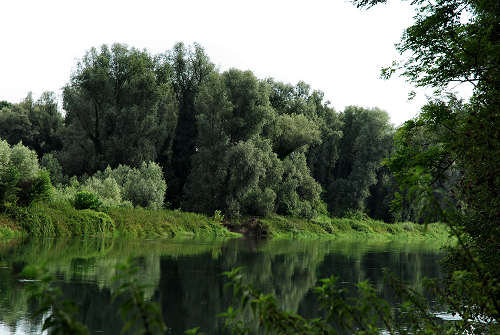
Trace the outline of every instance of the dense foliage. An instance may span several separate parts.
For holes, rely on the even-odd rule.
[[[189,48],[179,42],[171,51],[156,55],[119,44],[90,49],[78,63],[63,91],[64,116],[58,109],[54,93],[44,93],[36,103],[30,95],[19,105],[2,101],[0,115],[0,136],[13,145],[21,141],[35,150],[59,191],[56,197],[69,199],[83,189],[98,195],[106,206],[136,206],[160,208],[166,205],[211,215],[216,210],[220,210],[229,218],[241,216],[266,216],[273,213],[309,218],[329,212],[339,216],[355,210],[367,211],[376,218],[392,221],[389,211],[389,200],[394,181],[385,177],[381,162],[391,149],[393,130],[385,111],[351,106],[339,113],[332,109],[321,91],[312,91],[307,84],[300,82],[295,86],[270,80],[257,79],[252,72],[232,69],[221,73],[215,68],[199,44]],[[68,177],[77,175],[78,185]]]
[[[500,314],[500,272],[499,267],[500,223],[500,116],[498,109],[500,102],[500,2],[493,0],[414,0],[415,23],[405,30],[398,48],[404,59],[381,71],[384,77],[399,73],[418,86],[434,88],[436,94],[415,118],[406,122],[394,134],[386,113],[377,109],[350,107],[338,114],[323,99],[323,94],[300,82],[295,86],[257,78],[249,71],[230,70],[219,73],[198,44],[190,49],[179,43],[172,51],[157,56],[118,44],[91,50],[82,58],[64,90],[64,117],[58,113],[53,94],[46,93],[35,103],[30,96],[19,104],[0,102],[0,136],[8,141],[0,141],[0,194],[3,208],[13,203],[28,204],[47,193],[50,180],[39,168],[35,153],[22,145],[20,140],[45,158],[44,165],[64,182],[64,174],[96,174],[82,181],[88,189],[118,203],[125,199],[144,207],[159,208],[164,202],[165,185],[157,182],[163,178],[159,165],[142,162],[153,161],[161,164],[169,189],[167,199],[173,206],[208,213],[221,210],[229,216],[282,214],[312,218],[327,209],[336,216],[360,210],[389,221],[388,207],[393,189],[398,189],[391,206],[398,218],[416,219],[422,222],[441,220],[447,223],[459,244],[450,250],[447,260],[448,276],[441,286],[434,286],[437,297],[459,321],[445,324],[437,322],[421,297],[401,287],[411,326],[396,330],[400,325],[385,305],[366,284],[360,286],[365,298],[347,305],[335,287],[333,279],[325,280],[318,290],[328,321],[336,322],[351,332],[379,334],[381,326],[391,333],[498,333]],[[336,333],[330,324],[319,319],[307,320],[298,315],[281,312],[273,299],[241,283],[238,272],[231,272],[244,306],[250,305],[261,327],[272,332]],[[467,101],[461,101],[448,92],[452,83],[467,83],[473,86],[473,97]],[[386,0],[353,0],[360,7],[378,5]],[[236,315],[229,309],[226,315],[230,320]],[[385,167],[381,167],[381,159],[388,156]],[[231,324],[232,330],[238,330],[239,324]]]
[[[385,70],[386,74],[399,71],[417,85],[434,87],[439,92],[446,91],[451,83],[467,83],[473,86],[473,97],[467,102],[460,101],[451,95],[436,97],[425,106],[419,116],[406,122],[398,131],[395,138],[395,151],[388,163],[389,167],[395,174],[401,189],[393,205],[402,212],[409,208],[425,220],[437,217],[448,223],[459,242],[458,247],[450,251],[448,259],[449,276],[443,296],[449,305],[450,311],[462,317],[462,333],[498,332],[498,321],[500,317],[500,273],[498,268],[500,239],[499,223],[500,219],[500,162],[498,158],[500,150],[500,114],[498,108],[500,102],[500,2],[487,0],[463,0],[459,1],[441,0],[436,2],[417,1],[413,3],[416,8],[415,24],[406,30],[398,47],[399,51],[408,56],[402,65],[395,63],[393,67]],[[383,1],[355,1],[359,5],[373,5]]]
[[[20,143],[11,146],[5,141],[0,138],[0,209],[10,206],[17,203],[27,206],[36,200],[48,199],[51,191],[51,186],[50,177],[48,172],[40,168],[36,153]]]

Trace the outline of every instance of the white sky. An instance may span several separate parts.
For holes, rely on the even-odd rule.
[[[203,46],[212,62],[222,70],[233,67],[244,70],[251,70],[260,78],[272,77],[277,80],[293,84],[301,80],[322,91],[338,112],[348,105],[357,105],[365,107],[378,107],[389,112],[393,123],[397,125],[414,116],[426,99],[422,92],[412,102],[407,102],[407,94],[413,88],[397,77],[387,81],[379,79],[380,68],[389,64],[398,56],[393,45],[399,40],[404,28],[411,24],[413,13],[407,2],[392,1],[386,6],[380,6],[361,11],[345,0],[255,0],[251,1],[229,0],[185,0],[181,1],[155,0],[0,0],[0,99],[18,103],[31,90],[36,98],[45,90],[55,91],[59,95],[78,59],[91,47],[118,42],[142,49],[146,48],[153,54],[166,51],[179,41],[189,44],[196,41]]]

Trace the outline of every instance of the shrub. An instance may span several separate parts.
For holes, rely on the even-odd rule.
[[[66,182],[67,182],[67,177],[63,175],[62,168],[62,167],[58,160],[54,156],[53,154],[47,153],[49,154],[44,154],[40,162],[40,165],[44,168],[50,173],[51,179],[53,181],[54,185],[62,184]]]
[[[33,180],[35,178],[39,175],[40,169],[37,156],[35,151],[31,150],[25,146],[20,143],[18,143],[11,148],[10,160],[10,164],[16,168],[19,172],[21,182]]]
[[[143,162],[140,169],[132,169],[125,178],[125,182],[123,186],[124,198],[131,201],[136,206],[138,205],[146,208],[157,209],[162,208],[166,190],[166,186],[161,167],[157,164],[153,162]]]
[[[91,176],[84,184],[83,189],[96,195],[100,198],[103,207],[134,207],[130,201],[122,199],[122,192],[121,188],[118,184],[115,179],[109,176],[104,179],[99,178],[95,176]]]
[[[90,209],[85,209],[80,212],[78,216],[72,217],[72,227],[71,231],[73,235],[84,235],[84,236],[103,233],[110,232],[114,231],[114,225],[113,221],[106,213],[100,212],[96,212]]]
[[[274,209],[274,204],[276,197],[276,193],[269,188],[265,188],[263,192],[259,188],[252,190],[246,194],[242,201],[246,212],[253,214],[251,215],[265,216],[269,215]]]
[[[0,176],[2,175],[9,166],[10,161],[11,151],[10,147],[7,141],[3,140],[0,139]]]
[[[139,169],[123,165],[119,165],[116,169],[112,169],[108,166],[105,170],[95,173],[92,177],[88,178],[82,187],[82,189],[98,195],[101,200],[102,205],[109,207],[125,207],[140,206],[145,208],[156,209],[162,208],[166,190],[166,184],[163,175],[162,168],[157,164],[153,162],[143,162]]]
[[[20,189],[16,186],[19,181],[19,172],[15,168],[11,166],[6,166],[8,167],[3,168],[0,174],[0,207],[3,207],[5,203],[15,203],[17,200],[17,191]]]
[[[36,153],[23,145],[19,143],[11,147],[6,141],[0,139],[0,207],[5,207],[6,203],[29,206],[34,200],[49,199],[51,191],[51,185],[49,173],[40,169]]]
[[[74,176],[69,179],[69,184],[64,186],[60,185],[59,185],[55,188],[51,199],[55,202],[62,202],[67,201],[71,203],[73,202],[77,192],[81,191],[81,187],[80,184],[75,176]]]
[[[98,210],[101,204],[98,196],[90,192],[86,191],[81,191],[76,193],[73,204],[76,209],[82,210],[87,209]]]
[[[212,218],[213,223],[218,224],[222,224],[224,220],[224,216],[221,211],[222,210],[216,210],[214,211],[213,220]]]
[[[22,183],[20,188],[19,193],[18,203],[22,205],[27,206],[35,201],[44,200],[48,200],[50,197],[52,191],[52,187],[50,179],[50,175],[48,171],[42,170],[38,176],[31,181],[26,182]]]
[[[22,226],[30,235],[37,236],[53,236],[56,234],[54,225],[50,217],[43,211],[39,210],[36,206],[30,207],[20,207],[14,205],[6,208],[6,214],[11,218],[17,222],[20,222]]]
[[[360,221],[371,221],[371,218],[364,212],[360,210],[347,210],[345,214],[344,215],[345,218],[347,218]]]

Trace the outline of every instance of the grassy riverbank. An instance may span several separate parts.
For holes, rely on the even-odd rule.
[[[163,237],[170,238],[183,236],[201,238],[223,238],[240,236],[225,229],[220,218],[215,218],[200,214],[165,209],[159,210],[151,210],[140,208],[113,208],[105,209],[101,212],[90,210],[78,210],[66,202],[41,202],[27,208],[17,207],[8,208],[4,213],[0,214],[0,238],[13,238],[25,235],[40,236],[75,236],[120,235],[139,237]],[[432,239],[447,243],[448,233],[444,224],[433,224],[425,226],[407,222],[390,224],[375,220],[363,215],[359,215],[346,218],[331,218],[323,215],[311,220],[273,215],[265,218],[253,219],[247,218],[234,222],[233,226],[243,225],[250,220],[258,223],[259,227],[266,232],[266,236],[273,239],[328,238],[359,238],[365,237],[381,239]]]
[[[448,229],[445,224],[438,223],[428,224],[427,226],[409,222],[386,223],[382,221],[374,220],[366,216],[362,216],[347,218],[332,218],[325,216],[320,216],[312,220],[306,220],[302,219],[277,216],[272,216],[261,220],[268,228],[273,238],[331,238],[354,239],[365,238],[385,240],[398,239],[430,239],[438,241],[442,244],[446,244],[450,241]]]
[[[174,210],[150,210],[139,208],[115,208],[105,209],[101,212],[88,209],[78,210],[66,202],[41,202],[26,208],[22,207],[12,207],[0,214],[0,238],[20,237],[24,235],[53,237],[58,236],[85,236],[108,235],[121,235],[137,237],[163,237],[170,238],[180,236],[190,236],[202,238],[221,238],[234,237],[239,235],[228,231],[220,222],[215,222],[212,218],[199,214],[182,212]]]

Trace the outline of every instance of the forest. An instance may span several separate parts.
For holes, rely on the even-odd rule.
[[[36,153],[42,168],[50,172],[52,183],[62,188],[70,184],[70,177],[76,176],[87,189],[109,203],[120,206],[129,204],[152,208],[168,207],[209,214],[219,209],[226,217],[281,215],[309,218],[328,212],[337,217],[350,212],[362,211],[374,218],[391,222],[394,218],[389,209],[396,185],[394,179],[382,162],[392,151],[395,130],[387,113],[377,108],[348,107],[340,113],[330,107],[322,92],[313,90],[303,81],[294,86],[271,79],[259,79],[250,71],[231,69],[222,73],[216,69],[200,45],[186,46],[179,42],[172,50],[156,55],[121,44],[90,49],[78,62],[63,91],[63,105],[59,107],[55,92],[46,92],[36,99],[30,94],[22,101],[17,103],[2,101],[0,105],[0,138],[13,146],[21,143]],[[133,169],[140,169],[142,174],[155,177],[142,183],[124,178]]]
[[[53,198],[75,193],[74,203],[92,203],[95,195],[112,207],[173,208],[228,217],[280,215],[310,219],[322,214],[341,216],[366,215],[389,222],[407,220],[421,223],[444,222],[456,244],[448,249],[443,265],[447,275],[429,285],[433,300],[439,301],[456,320],[447,323],[435,317],[430,300],[395,280],[403,313],[396,315],[366,281],[357,285],[362,297],[349,304],[334,277],[323,279],[316,288],[324,315],[313,320],[280,309],[273,295],[266,295],[245,283],[239,268],[227,272],[237,298],[235,305],[224,314],[231,330],[249,333],[236,317],[252,307],[253,324],[270,333],[337,334],[334,323],[355,334],[380,334],[382,328],[390,334],[500,334],[500,247],[500,112],[500,2],[493,0],[414,0],[410,5],[415,9],[414,22],[406,28],[396,49],[402,57],[380,72],[386,78],[399,74],[417,87],[433,89],[433,94],[417,116],[395,129],[384,111],[354,106],[336,112],[320,92],[299,81],[295,86],[270,79],[258,79],[249,71],[231,69],[222,73],[212,64],[201,46],[177,44],[172,50],[156,55],[120,44],[90,49],[79,61],[63,91],[63,105],[58,107],[55,93],[44,93],[36,101],[30,94],[23,102],[0,102],[0,206],[6,211],[47,195],[51,180],[57,186]],[[473,87],[470,99],[459,100],[451,89],[459,83]],[[384,4],[386,0],[353,0],[354,5],[363,9]]]

